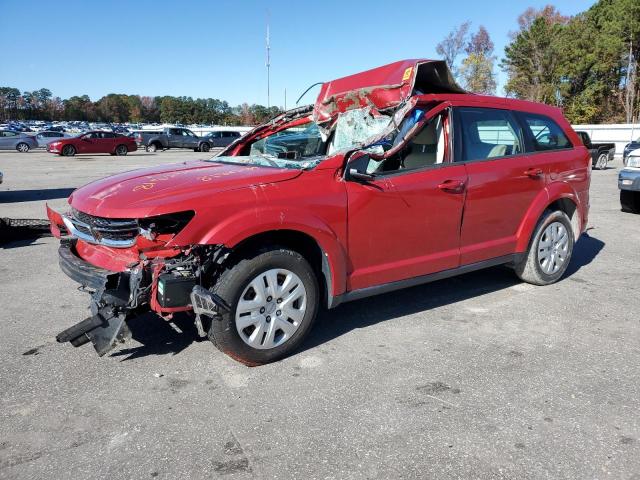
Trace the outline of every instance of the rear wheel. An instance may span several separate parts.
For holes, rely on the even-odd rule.
[[[595,168],[599,170],[603,170],[606,169],[608,161],[608,154],[604,153],[600,154],[596,162]]]
[[[536,285],[547,285],[558,281],[565,272],[570,262],[574,244],[574,235],[569,217],[563,211],[547,211],[540,220],[535,230],[525,258],[519,263],[515,265],[515,271],[519,278],[526,282]]]
[[[28,144],[23,142],[16,144],[16,150],[21,153],[25,153],[29,152],[30,148]]]
[[[65,156],[73,156],[76,154],[76,150],[74,146],[72,145],[65,145],[62,150],[62,155]]]
[[[633,213],[640,213],[640,192],[625,190],[620,190],[620,199],[621,207],[622,211]]]
[[[203,152],[209,152],[210,148],[210,146],[209,144],[205,142],[200,145],[200,151]]]
[[[258,365],[279,360],[297,348],[311,329],[316,317],[319,303],[319,289],[316,276],[310,264],[297,252],[275,246],[262,249],[239,260],[221,274],[213,288],[214,292],[231,306],[231,311],[222,315],[220,320],[211,321],[209,337],[219,349],[233,358],[249,365]]]
[[[118,145],[115,150],[115,154],[119,156],[123,156],[127,155],[128,151],[127,147],[124,145]]]

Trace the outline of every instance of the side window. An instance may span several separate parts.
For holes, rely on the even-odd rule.
[[[172,128],[169,130],[169,134],[172,135],[182,135],[182,133],[181,129],[173,128]]]
[[[462,135],[462,153],[458,160],[463,161],[472,161],[485,160],[516,155],[524,152],[522,131],[510,112],[505,110],[478,108],[458,108],[457,113],[457,122]]]
[[[550,118],[545,116],[526,113],[520,113],[523,123],[526,127],[531,137],[534,151],[546,151],[569,148],[572,148],[572,145],[560,127]]]

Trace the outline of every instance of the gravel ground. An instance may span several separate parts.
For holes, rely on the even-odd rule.
[[[607,171],[593,171],[590,229],[578,242],[567,276],[555,286],[535,287],[519,282],[507,268],[497,268],[344,305],[322,315],[311,336],[298,353],[278,363],[256,368],[244,367],[217,351],[208,341],[198,341],[193,325],[181,318],[173,325],[149,315],[131,323],[134,339],[102,359],[88,346],[77,349],[55,343],[54,335],[87,315],[88,298],[57,268],[57,242],[51,237],[0,244],[0,479],[215,478],[493,478],[640,479],[640,297],[637,293],[640,259],[640,217],[620,212],[616,182],[619,159]],[[152,154],[141,152],[123,158],[96,156],[65,159],[44,153],[0,153],[0,169],[6,176],[0,188],[0,218],[44,218],[44,201],[60,207],[72,189],[95,178],[126,169],[194,158],[204,154],[173,151]]]

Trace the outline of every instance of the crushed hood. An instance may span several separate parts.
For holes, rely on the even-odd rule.
[[[319,123],[327,122],[335,118],[338,114],[352,109],[370,106],[380,111],[397,107],[413,95],[432,93],[467,93],[455,81],[445,61],[418,59],[420,60],[404,60],[327,82],[323,84],[314,106],[313,113],[314,120]]]
[[[71,206],[81,211],[92,215],[111,218],[140,218],[191,209],[201,200],[205,202],[212,195],[219,192],[256,185],[280,182],[300,176],[301,170],[271,168],[252,165],[226,164],[199,160],[177,164],[172,164],[126,172],[90,183],[74,191],[69,200]]]

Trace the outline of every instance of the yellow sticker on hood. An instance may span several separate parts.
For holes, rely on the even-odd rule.
[[[412,71],[413,67],[409,67],[407,68],[406,68],[403,74],[402,81],[404,81],[408,80],[411,76]]]

